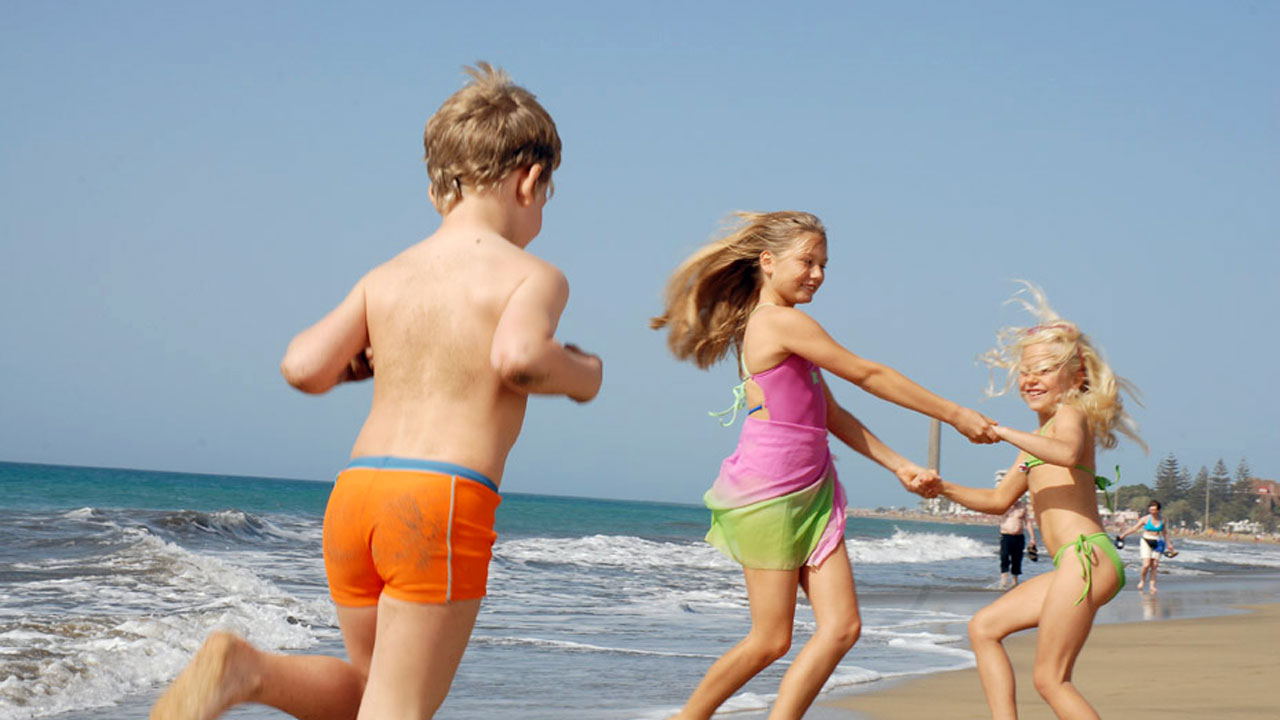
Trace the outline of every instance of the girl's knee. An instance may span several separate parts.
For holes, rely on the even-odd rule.
[[[830,642],[843,650],[847,651],[854,646],[860,637],[862,626],[860,615],[855,614],[850,617],[843,618],[835,622],[829,622],[826,628],[820,627],[819,631],[827,636]]]
[[[788,629],[763,632],[753,631],[749,637],[749,647],[755,660],[760,663],[769,664],[786,655],[791,646],[792,636],[789,627]]]
[[[999,641],[1003,636],[996,623],[997,618],[986,608],[975,613],[968,623],[968,632],[971,642],[994,641]]]
[[[1053,668],[1036,666],[1033,671],[1033,683],[1038,693],[1047,701],[1063,689],[1067,682],[1062,673]]]

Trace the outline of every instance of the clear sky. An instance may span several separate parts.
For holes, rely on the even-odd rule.
[[[1246,458],[1258,476],[1280,478],[1276,318],[1280,303],[1280,5],[1265,2],[997,3],[562,2],[397,4],[4,2],[0,56],[0,459],[329,480],[343,464],[370,400],[370,386],[343,386],[321,398],[300,395],[281,380],[277,364],[290,337],[329,310],[364,272],[435,229],[421,156],[421,128],[477,58],[495,62],[536,93],[556,119],[566,148],[542,234],[530,248],[566,270],[573,290],[560,335],[605,357],[605,387],[594,404],[535,398],[503,484],[510,491],[697,502],[737,437],[704,414],[728,405],[736,374],[730,361],[707,373],[673,360],[648,324],[668,272],[734,209],[806,209],[821,216],[830,230],[828,279],[810,311],[852,351],[895,367],[932,390],[1026,430],[1035,419],[1016,397],[983,400],[986,372],[974,363],[1000,326],[1025,320],[1004,302],[1022,277],[1042,285],[1061,314],[1079,324],[1145,393],[1146,407],[1134,409],[1152,453],[1127,445],[1098,457],[1103,469],[1121,463],[1126,483],[1146,481],[1167,452],[1195,468]],[[928,420],[835,380],[836,397],[896,449],[924,462]],[[944,427],[942,472],[952,480],[984,485],[1015,456],[1011,447],[974,446]],[[914,503],[890,475],[844,448],[836,451],[853,506]]]

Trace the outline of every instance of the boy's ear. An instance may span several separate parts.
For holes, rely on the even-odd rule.
[[[542,164],[533,164],[525,168],[518,170],[517,195],[517,200],[521,206],[530,206],[535,202],[540,179],[543,169]]]
[[[428,194],[430,202],[437,211],[439,213],[443,214],[440,207],[436,194],[434,183],[429,182],[428,187]]]

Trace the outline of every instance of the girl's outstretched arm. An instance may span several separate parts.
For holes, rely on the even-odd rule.
[[[981,489],[958,485],[945,481],[941,482],[941,495],[970,509],[989,514],[1001,514],[1014,504],[1028,490],[1027,474],[1021,471],[1016,461],[1006,472],[999,485],[994,489]]]
[[[1091,440],[1086,418],[1083,413],[1072,407],[1064,405],[1059,407],[1053,421],[1053,437],[1025,432],[1002,426],[995,427],[994,431],[1002,439],[1049,464],[1070,468],[1082,462],[1088,451],[1088,445]]]
[[[827,406],[827,426],[829,431],[851,448],[894,473],[907,490],[914,492],[912,482],[924,469],[897,453],[885,444],[854,416],[836,402],[824,380],[822,384]]]
[[[827,334],[820,324],[801,311],[793,308],[780,308],[759,319],[770,324],[778,323],[775,329],[785,351],[799,355],[868,392],[878,397],[950,424],[972,441],[978,443],[999,442],[989,419],[977,412],[940,397],[910,380],[892,368],[860,357],[847,350]]]

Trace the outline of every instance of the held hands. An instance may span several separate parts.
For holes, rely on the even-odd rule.
[[[957,410],[950,423],[956,430],[976,444],[987,444],[998,443],[1002,439],[997,431],[998,425],[991,419],[971,409],[962,407]]]
[[[936,470],[926,469],[914,464],[908,463],[894,472],[907,490],[926,498],[934,498],[941,492],[942,480]]]

